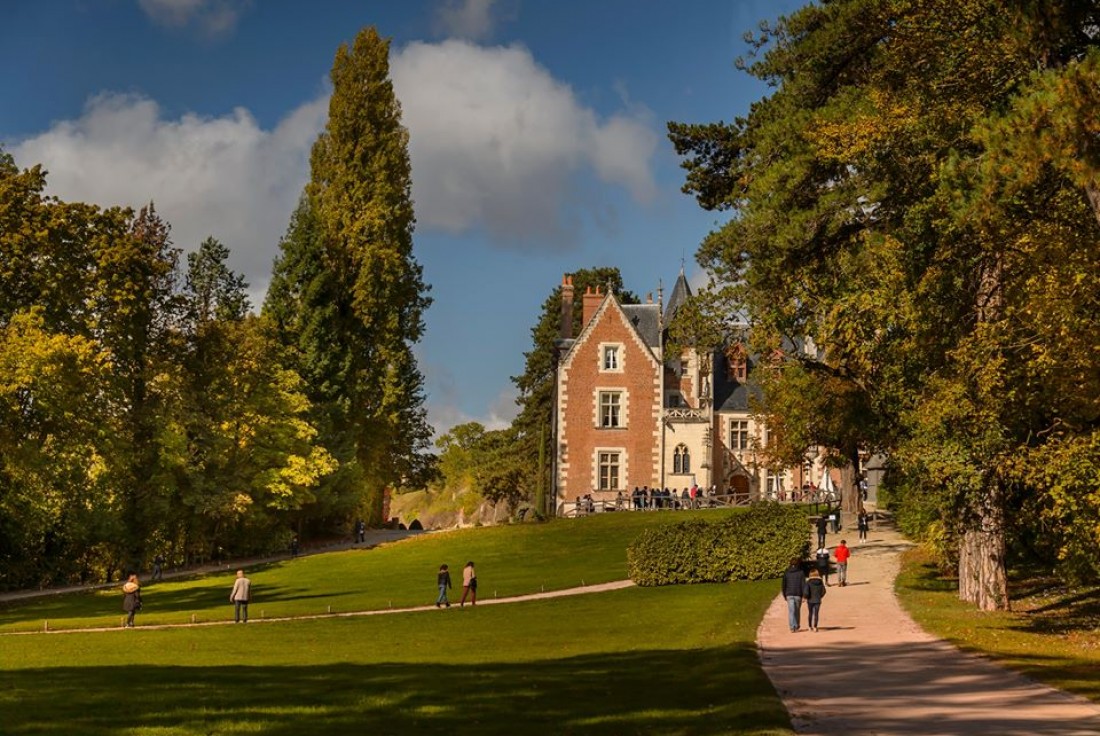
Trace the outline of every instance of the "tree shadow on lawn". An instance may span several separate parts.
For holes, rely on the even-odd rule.
[[[113,625],[122,613],[122,593],[112,591],[109,595],[101,593],[72,594],[0,605],[0,627],[23,624],[22,629],[40,629],[43,620],[51,621],[51,628],[69,628],[65,620],[82,619],[81,626],[90,626],[101,625]],[[171,614],[170,619],[177,622],[186,618],[185,614],[195,614],[207,621],[213,612],[222,612],[227,606],[233,578],[227,577],[226,585],[217,587],[143,587],[143,604],[142,619],[148,623],[164,623],[157,615]],[[313,599],[330,599],[344,596],[344,592],[317,593],[304,586],[271,585],[254,588],[253,599],[257,606]],[[296,611],[297,615],[326,613],[325,607],[319,605],[314,611]]]
[[[222,733],[238,730],[280,736],[365,733],[513,734],[790,734],[788,715],[757,663],[755,647],[746,645],[686,651],[645,651],[527,662],[470,665],[397,663],[300,666],[171,667],[138,665],[121,667],[53,668],[0,672],[0,712],[6,735],[53,734],[60,736],[92,736],[149,731],[174,735]]]

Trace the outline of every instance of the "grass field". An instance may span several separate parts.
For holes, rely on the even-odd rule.
[[[1084,696],[1100,704],[1100,592],[1095,586],[1076,589],[1064,587],[1049,577],[1014,575],[1010,582],[1013,612],[983,612],[957,599],[957,580],[941,576],[927,553],[918,549],[908,552],[903,558],[897,588],[902,605],[922,627],[962,648],[990,656],[1034,679]]]
[[[760,668],[754,644],[756,626],[775,593],[775,582],[623,590],[558,599],[387,615],[188,628],[0,636],[0,733],[11,734],[196,736],[200,734],[398,734],[409,733],[560,734],[790,734],[786,712]],[[255,571],[258,598],[252,612],[265,605],[269,616],[317,612],[319,606],[351,609],[426,604],[434,599],[434,572],[443,560],[458,572],[467,558],[477,561],[482,595],[510,595],[625,578],[625,548],[643,525],[687,518],[686,514],[606,514],[585,519],[434,534],[372,550],[325,554],[280,563]],[[228,618],[229,575],[151,586],[139,623],[195,615]],[[6,608],[2,626],[9,631],[36,626],[46,606],[54,621],[89,627],[102,620],[114,622],[120,595],[75,595]]]
[[[505,597],[627,579],[626,548],[647,525],[672,523],[699,516],[716,520],[734,512],[724,509],[689,512],[604,514],[543,524],[509,525],[426,534],[393,545],[312,555],[248,568],[253,585],[252,617],[278,617],[417,606],[435,602],[436,574],[440,564],[449,563],[455,583],[461,584],[461,569],[469,559],[476,562],[481,597]],[[232,618],[228,597],[237,566],[227,565],[224,573],[153,583],[143,582],[144,608],[138,618],[138,625],[199,622]],[[119,588],[74,595],[52,596],[0,606],[0,631],[41,631],[47,621],[51,629],[119,625],[122,615]]]

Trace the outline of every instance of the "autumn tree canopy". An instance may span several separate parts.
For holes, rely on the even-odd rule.
[[[730,296],[729,309],[745,310],[758,346],[814,345],[782,354],[787,366],[771,375],[769,412],[776,414],[802,396],[831,396],[829,426],[809,426],[817,412],[783,416],[792,435],[827,445],[886,449],[897,472],[892,479],[901,509],[917,495],[939,499],[933,513],[920,515],[914,532],[938,537],[960,565],[961,595],[984,608],[1006,607],[1005,562],[1030,540],[1033,555],[1059,562],[1064,573],[1100,573],[1096,559],[1083,551],[1100,543],[1095,483],[1100,464],[1100,357],[1085,344],[1100,325],[1096,304],[1100,275],[1096,94],[1100,87],[1099,11],[1095,2],[842,0],[812,5],[759,30],[744,68],[774,89],[733,123],[670,124],[670,136],[687,169],[685,188],[704,208],[728,211],[732,218],[701,245],[698,258]]]

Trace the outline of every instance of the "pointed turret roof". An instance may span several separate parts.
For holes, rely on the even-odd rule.
[[[690,288],[687,281],[683,267],[682,267],[671,294],[664,313],[663,322],[666,327],[670,324],[680,306],[684,304],[691,295]]]

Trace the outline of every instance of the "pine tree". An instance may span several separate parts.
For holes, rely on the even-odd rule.
[[[788,417],[795,435],[888,446],[901,477],[921,496],[943,499],[935,526],[960,565],[961,596],[983,608],[1007,607],[1006,539],[1057,539],[1034,521],[1060,503],[1059,523],[1072,513],[1020,459],[1040,447],[1060,449],[1045,455],[1095,464],[1095,410],[1062,398],[1090,393],[1100,368],[1075,337],[1096,330],[1086,297],[1097,278],[1095,192],[1097,185],[1095,106],[1098,76],[1095,1],[841,0],[809,6],[763,30],[754,48],[765,52],[745,68],[777,88],[745,117],[730,124],[669,126],[688,173],[686,188],[706,208],[735,210],[737,216],[705,241],[698,257],[722,280],[737,286],[759,341],[773,347],[810,335],[819,350],[784,357],[795,365],[773,375],[772,389],[790,416],[800,392],[827,390],[834,405],[826,427],[812,410]],[[1080,482],[1062,465],[1062,497]],[[1049,549],[1046,559],[1066,556],[1069,542]],[[1089,536],[1081,523],[1074,548],[1083,549]]]

